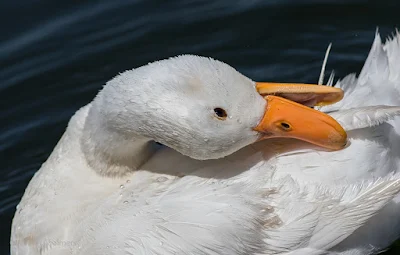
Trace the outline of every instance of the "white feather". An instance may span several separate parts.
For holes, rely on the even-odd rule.
[[[357,108],[336,111],[329,114],[338,121],[346,131],[363,128],[372,127],[383,123],[393,119],[400,114],[400,107],[396,106],[369,106],[365,107],[361,107]]]

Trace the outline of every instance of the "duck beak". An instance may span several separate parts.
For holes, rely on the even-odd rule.
[[[326,148],[326,149],[337,150],[344,148],[347,142],[347,135],[345,131],[338,122],[328,115],[298,103],[280,97],[268,95],[265,98],[267,102],[265,113],[260,123],[253,129],[263,134],[262,135],[261,139],[264,139],[276,137],[283,137],[299,139]]]
[[[256,82],[256,90],[267,100],[266,110],[263,119],[255,129],[263,134],[262,139],[273,137],[283,137],[294,138],[306,141],[328,149],[337,150],[341,149],[347,144],[347,134],[337,121],[328,115],[308,107],[329,105],[338,102],[343,98],[344,94],[343,90],[334,87],[309,84],[281,83]]]
[[[282,83],[281,83],[256,82],[256,88],[259,93],[264,96],[269,95],[273,95],[282,97],[302,104],[308,106],[322,106],[332,104],[337,102],[343,99],[344,93],[341,89],[328,86],[324,86],[311,84]]]

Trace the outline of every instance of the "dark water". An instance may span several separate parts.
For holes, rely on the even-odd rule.
[[[15,208],[32,176],[46,159],[65,129],[68,120],[78,108],[88,103],[105,82],[121,71],[142,65],[155,60],[186,53],[210,56],[226,62],[254,80],[290,81],[297,82],[316,82],[324,53],[329,42],[333,42],[333,48],[328,65],[328,71],[335,69],[337,76],[342,77],[347,73],[360,71],[378,26],[382,36],[387,36],[400,26],[399,1],[313,0],[226,0],[203,1],[199,0],[163,1],[159,0],[113,1],[82,1],[50,0],[12,1],[0,0],[0,168],[0,254],[8,254],[10,227]]]

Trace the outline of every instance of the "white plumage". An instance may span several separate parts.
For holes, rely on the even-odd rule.
[[[72,118],[65,133],[51,155],[31,181],[18,208],[13,222],[11,244],[11,255],[62,254],[276,254],[326,254],[326,252],[344,254],[372,254],[390,244],[400,235],[399,199],[394,197],[400,192],[399,156],[399,119],[389,120],[400,114],[400,34],[383,45],[377,35],[366,63],[358,79],[351,74],[336,84],[345,90],[345,98],[337,104],[321,109],[328,112],[348,130],[350,145],[343,150],[332,152],[312,150],[312,146],[298,141],[277,139],[246,146],[257,140],[256,132],[245,129],[258,121],[265,104],[254,89],[253,82],[220,62],[192,56],[185,56],[152,64],[123,74],[108,83],[92,103],[78,111]],[[231,124],[220,124],[211,119],[201,119],[209,111],[208,102],[231,110]],[[151,142],[152,138],[173,148],[156,148]],[[142,89],[140,93],[126,83],[133,82]],[[200,159],[219,158],[207,160],[196,160],[187,156]],[[214,94],[223,95],[221,101]],[[199,82],[206,89],[199,89]]]

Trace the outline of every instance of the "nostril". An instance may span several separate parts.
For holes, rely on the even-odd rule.
[[[283,122],[280,124],[283,129],[286,130],[290,130],[291,127],[290,124]]]

